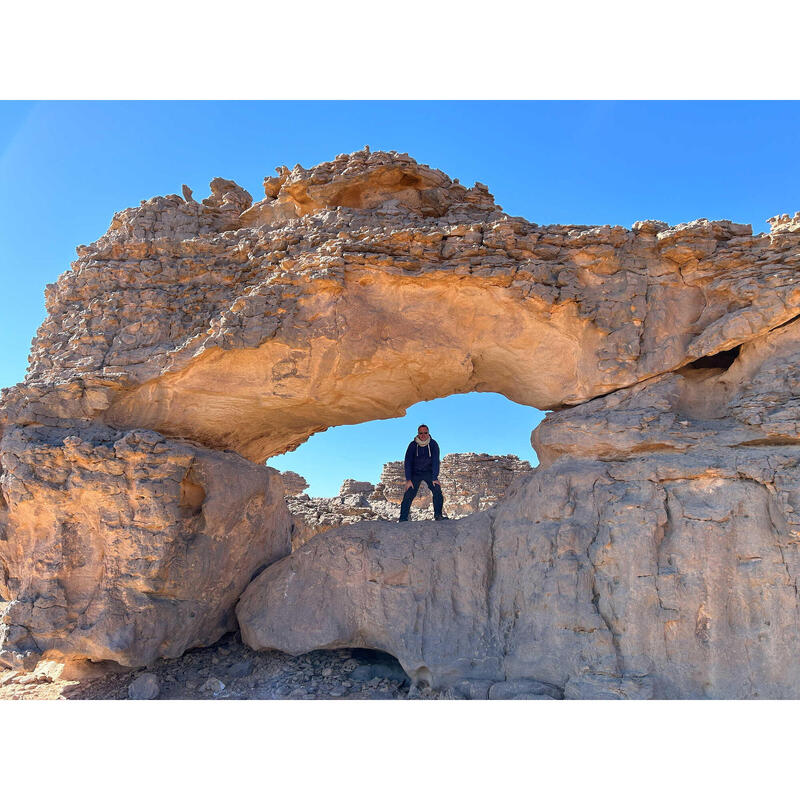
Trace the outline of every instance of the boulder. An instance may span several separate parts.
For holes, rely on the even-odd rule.
[[[8,427],[1,441],[5,519],[0,521],[0,594],[11,599],[0,619],[0,658],[10,665],[35,663],[38,659],[110,661],[132,667],[148,665],[159,657],[176,657],[189,648],[211,644],[236,625],[232,609],[255,571],[289,552],[290,521],[276,472],[230,453],[215,452],[150,431],[119,432],[100,426],[91,431],[38,426]]]
[[[447,523],[413,522],[403,525],[387,522],[364,522],[319,534],[289,556],[268,567],[247,587],[236,609],[243,641],[253,649],[277,649],[293,654],[324,648],[361,647],[385,651],[395,656],[407,675],[416,682],[448,686],[463,678],[494,678],[502,668],[502,647],[490,620],[488,589],[491,578],[491,531],[487,512]]]

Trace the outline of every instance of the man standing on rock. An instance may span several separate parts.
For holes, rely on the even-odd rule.
[[[418,428],[418,435],[409,443],[405,456],[405,464],[406,490],[402,499],[399,522],[407,522],[409,518],[410,507],[423,480],[427,484],[433,495],[434,519],[439,520],[446,519],[443,514],[443,496],[438,478],[440,463],[440,450],[437,442],[430,437],[428,427],[421,424]]]

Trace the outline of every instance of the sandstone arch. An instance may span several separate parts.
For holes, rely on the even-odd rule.
[[[255,348],[206,352],[181,370],[151,380],[114,400],[102,418],[111,425],[144,427],[175,436],[187,436],[212,447],[234,449],[257,463],[293,448],[324,428],[402,415],[417,402],[473,391],[495,391],[525,405],[551,407],[586,390],[576,378],[590,371],[581,364],[594,333],[576,317],[572,306],[545,316],[527,313],[525,304],[504,297],[500,289],[450,277],[404,285],[404,280],[354,276],[347,286],[312,297],[292,323],[313,332],[311,342],[278,341],[278,335]]]
[[[46,289],[48,317],[36,335],[26,382],[3,391],[1,410],[0,594],[12,599],[0,637],[5,660],[26,661],[44,655],[141,663],[210,640],[233,623],[233,605],[255,571],[272,562],[245,591],[239,606],[239,623],[253,645],[303,649],[346,642],[389,650],[409,671],[441,685],[501,683],[500,696],[524,680],[567,696],[798,696],[799,676],[772,668],[796,658],[797,346],[800,289],[795,281],[800,219],[775,218],[770,235],[753,236],[749,226],[707,219],[675,226],[647,220],[632,227],[541,226],[504,214],[482,184],[469,189],[402,154],[364,151],[306,170],[280,168],[258,203],[233,182],[215,178],[203,203],[170,194],[116,214],[106,235],[79,250],[74,267]],[[500,392],[518,402],[556,411],[533,434],[542,467],[496,510],[451,527],[438,544],[417,531],[407,542],[381,525],[325,534],[288,558],[287,522],[273,471],[252,463],[296,446],[324,427],[399,414],[416,401],[472,390]],[[758,608],[763,627],[743,618],[722,625],[718,601],[726,583]],[[690,567],[713,527],[722,572]],[[750,640],[763,643],[745,671],[726,655]],[[685,575],[695,589],[676,597],[667,585],[672,574]],[[209,465],[223,462],[226,480],[212,488]],[[748,509],[759,509],[750,528],[733,523]],[[93,497],[86,507],[75,506],[76,485]],[[703,359],[738,349],[723,367]],[[279,591],[289,573],[297,594]],[[214,573],[209,553],[228,566]]]

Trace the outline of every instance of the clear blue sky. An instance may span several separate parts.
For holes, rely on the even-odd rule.
[[[260,181],[280,164],[309,166],[362,147],[402,151],[471,185],[476,180],[486,183],[506,212],[540,223],[630,224],[639,219],[656,218],[673,224],[702,217],[752,223],[755,231],[765,230],[766,217],[800,209],[800,102],[216,102],[0,102],[0,387],[23,380],[31,340],[44,317],[43,288],[70,267],[77,245],[93,241],[105,231],[114,212],[155,195],[177,192],[185,182],[202,198],[215,175],[234,179],[258,198],[264,195]],[[375,480],[382,462],[399,458],[423,416],[445,452],[467,451],[513,453],[534,460],[528,435],[542,415],[493,395],[464,395],[413,407],[405,419],[374,422],[315,435],[304,447],[269,462],[282,469],[295,469],[308,477],[314,494],[333,494],[344,477]]]

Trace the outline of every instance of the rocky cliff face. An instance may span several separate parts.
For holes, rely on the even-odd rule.
[[[364,151],[306,170],[280,168],[257,204],[233,182],[216,179],[202,204],[171,195],[116,214],[109,229],[46,292],[49,316],[35,338],[26,382],[3,391],[0,416],[0,593],[9,603],[0,630],[3,659],[27,663],[40,657],[108,659],[137,665],[217,636],[236,616],[249,646],[298,651],[343,646],[372,647],[393,653],[416,682],[452,687],[469,697],[800,697],[798,614],[800,340],[800,232],[796,218],[775,217],[769,234],[753,236],[749,226],[705,219],[675,226],[648,220],[631,227],[541,226],[504,214],[483,185],[468,188],[404,155]],[[326,531],[288,555],[289,520],[278,478],[261,463],[329,426],[399,415],[417,401],[473,390],[499,392],[520,403],[554,410],[531,436],[541,466],[516,480],[498,505],[451,522],[400,526],[375,520]]]

